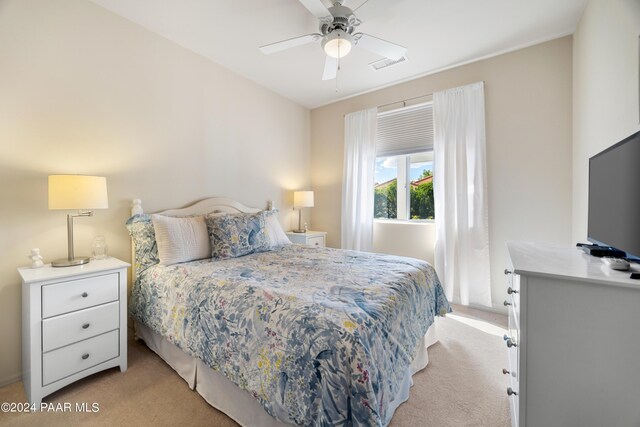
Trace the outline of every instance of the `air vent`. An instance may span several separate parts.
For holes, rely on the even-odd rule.
[[[393,60],[388,58],[384,58],[380,60],[378,60],[368,64],[374,71],[376,71],[393,66],[400,63],[405,62],[409,59],[406,57],[408,56],[404,55],[397,60]]]

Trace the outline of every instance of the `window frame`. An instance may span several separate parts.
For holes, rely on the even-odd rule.
[[[418,154],[429,153],[433,153],[433,149],[428,149],[421,152],[407,154],[403,154],[395,156],[376,156],[376,159],[383,158],[396,158],[397,172],[396,181],[397,179],[397,193],[396,198],[397,202],[396,211],[398,218],[381,218],[373,217],[374,222],[387,223],[405,223],[409,224],[424,223],[426,224],[435,222],[435,219],[413,219],[409,217],[411,210],[410,182],[411,156]],[[405,188],[401,196],[401,186]],[[402,218],[399,217],[401,212],[404,214]],[[403,163],[400,159],[404,159]],[[401,199],[403,199],[401,206]]]
[[[378,139],[376,143],[377,154],[375,159],[386,158],[396,158],[396,180],[397,188],[395,209],[397,218],[375,218],[375,209],[372,214],[374,221],[387,222],[422,223],[433,223],[436,219],[414,219],[410,218],[411,210],[411,158],[416,155],[427,153],[433,153],[433,99],[408,105],[404,102],[402,107],[378,112],[378,119],[384,121],[384,125],[378,131]],[[431,154],[431,163],[433,163],[433,155]]]

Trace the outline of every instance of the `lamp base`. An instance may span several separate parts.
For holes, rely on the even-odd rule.
[[[70,259],[67,258],[55,260],[51,262],[52,267],[66,267],[82,265],[86,264],[90,262],[90,257],[77,257],[76,258]]]
[[[292,230],[292,232],[297,233],[306,233],[306,230],[302,229],[297,229],[299,230]]]

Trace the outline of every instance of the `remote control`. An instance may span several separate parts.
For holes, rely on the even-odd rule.
[[[618,270],[625,271],[629,270],[630,264],[629,262],[623,259],[619,258],[607,257],[603,257],[602,262],[610,268],[614,270]]]

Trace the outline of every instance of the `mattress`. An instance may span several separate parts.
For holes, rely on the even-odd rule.
[[[276,250],[223,261],[204,260],[171,266],[152,266],[140,274],[132,292],[131,315],[150,330],[249,394],[272,417],[282,422],[303,425],[337,424],[366,425],[386,425],[400,401],[407,398],[403,394],[410,377],[415,352],[436,315],[445,315],[450,309],[433,268],[429,264],[415,259],[334,249],[288,245]]]

